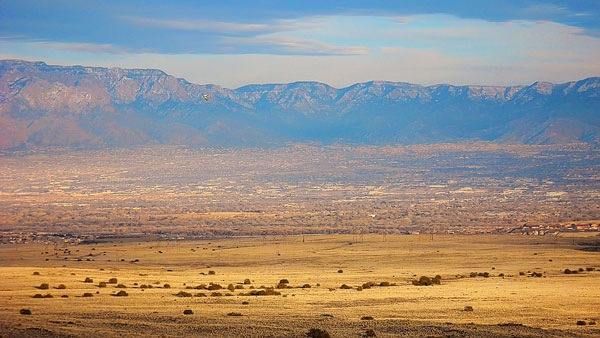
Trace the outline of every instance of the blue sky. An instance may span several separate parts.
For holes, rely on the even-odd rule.
[[[128,68],[157,68],[196,83],[212,83],[228,87],[236,87],[251,83],[293,82],[307,80],[324,82],[337,87],[373,80],[403,81],[425,84],[445,83],[462,84],[525,84],[540,80],[560,82],[600,75],[600,1],[460,1],[293,1],[98,1],[94,0],[20,1],[0,0],[0,58],[16,58],[68,65],[76,64]]]

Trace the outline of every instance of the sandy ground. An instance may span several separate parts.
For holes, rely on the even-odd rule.
[[[514,235],[441,236],[393,236],[369,235],[358,241],[351,235],[321,235],[161,242],[120,241],[72,246],[47,246],[40,244],[0,245],[0,337],[102,336],[305,337],[310,328],[326,329],[333,337],[361,337],[370,329],[379,337],[406,336],[440,337],[447,336],[467,337],[486,336],[495,337],[600,336],[600,325],[588,325],[600,322],[600,270],[566,275],[563,269],[600,268],[600,253],[579,250],[581,238],[529,237]],[[277,289],[282,295],[268,296],[246,296],[250,286],[274,286],[283,278],[290,280],[289,289]],[[212,291],[185,288],[210,283],[244,285],[242,290],[217,290],[233,296],[210,297]],[[441,285],[415,286],[410,282],[423,275],[432,277],[439,274],[442,278]],[[369,282],[391,282],[394,286],[377,286],[359,291],[357,287]],[[98,287],[99,282],[115,278],[127,287],[122,289],[111,283],[105,288]],[[208,297],[177,297],[179,291],[206,293]],[[469,277],[471,272],[488,272],[490,277]],[[32,298],[37,293],[50,294],[54,298]],[[124,290],[130,295],[116,298],[115,293]],[[20,315],[19,310],[30,309],[33,315]],[[39,289],[40,283],[49,283],[49,290]],[[192,309],[193,315],[183,315],[185,309]],[[151,289],[140,289],[141,284],[152,285]],[[83,283],[86,277],[92,278],[94,283]],[[543,277],[532,277],[531,272],[541,273]],[[80,297],[86,292],[92,293],[94,297]],[[298,288],[308,282],[312,288]],[[464,311],[465,306],[472,306],[473,311]],[[247,277],[252,284],[242,284]],[[584,321],[587,325],[577,325],[577,321]],[[67,289],[56,289],[62,283]],[[346,283],[351,289],[340,289]],[[242,316],[229,316],[234,311]]]

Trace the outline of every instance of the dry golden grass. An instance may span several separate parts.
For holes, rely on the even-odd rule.
[[[350,243],[352,235],[321,236],[292,237],[273,241],[260,238],[242,238],[179,242],[168,246],[155,242],[118,242],[68,247],[75,256],[84,256],[92,252],[107,252],[107,256],[99,256],[93,261],[65,261],[51,250],[46,256],[41,245],[0,245],[0,335],[42,332],[88,336],[160,335],[171,336],[282,336],[305,337],[311,328],[325,329],[333,337],[361,336],[370,329],[379,337],[406,335],[445,335],[444,330],[459,330],[466,336],[501,334],[540,336],[600,336],[600,327],[592,324],[600,320],[600,253],[580,251],[572,238],[530,237],[503,235],[457,236],[435,236],[433,241],[417,236],[368,236],[361,242]],[[183,289],[210,284],[228,286],[219,297],[210,291],[199,297]],[[119,289],[114,283],[100,289],[97,284],[83,282],[87,277],[101,282],[115,278],[127,287],[127,297],[113,297]],[[31,298],[42,282],[53,286],[65,284],[67,289],[47,289],[52,298]],[[277,289],[282,295],[252,296],[235,286],[244,284],[251,292],[268,291],[281,283],[289,287]],[[411,282],[420,276],[441,276],[441,284],[415,287]],[[125,262],[109,260],[114,255],[127,258]],[[566,268],[578,270],[578,274],[564,274]],[[33,315],[23,316],[19,311],[28,308]],[[183,310],[192,310],[193,314],[183,316]],[[212,249],[190,251],[198,246]],[[215,275],[206,274],[208,265]],[[139,262],[129,263],[134,256]],[[351,288],[339,289],[344,284]],[[576,325],[583,320],[587,325]]]

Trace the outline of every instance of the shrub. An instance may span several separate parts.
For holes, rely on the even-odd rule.
[[[236,289],[235,288],[233,284],[229,284],[227,288],[227,289],[232,292]]]
[[[538,278],[542,277],[542,273],[532,272],[531,276],[533,277],[537,277]]]
[[[50,294],[47,294],[42,297],[44,298],[52,298],[54,297]]]
[[[567,268],[567,269],[564,270],[564,274],[570,274],[573,272],[571,270]]]
[[[85,293],[81,296],[84,297],[93,297],[93,294],[91,293]]]
[[[578,320],[576,323],[576,325],[582,326],[586,325],[586,322],[582,320]]]
[[[352,287],[345,284],[342,284],[340,287],[340,289],[351,289]]]
[[[204,293],[197,293],[193,296],[198,297],[206,297],[208,296]]]
[[[243,285],[239,285],[239,284],[235,286],[235,289],[244,289]]]
[[[163,288],[170,288],[171,287],[170,284],[164,284]]]
[[[471,306],[465,306],[464,309],[465,312],[471,312],[473,311],[473,307]]]
[[[213,292],[209,295],[212,297],[219,297],[223,296],[223,294],[219,292]]]
[[[583,272],[585,270],[583,268],[579,268],[578,270],[579,272]]]
[[[192,315],[193,313],[194,312],[190,309],[187,309],[183,311],[183,314],[186,315]]]
[[[280,283],[276,285],[276,288],[279,289],[284,289],[289,288],[289,285],[285,283]]]
[[[260,290],[254,290],[249,293],[250,296],[266,296],[277,295],[281,295],[281,293],[271,288],[266,288],[268,289]]]
[[[84,281],[84,283],[93,283],[93,279],[89,277],[86,277]]]
[[[108,282],[108,283],[112,284],[116,284],[118,280],[116,279],[118,278],[110,278]]]
[[[250,278],[249,280],[248,278],[244,280],[244,284],[251,284]]]
[[[61,298],[68,298],[69,296],[65,294],[66,295],[62,295]]]
[[[390,286],[390,282],[389,282],[385,281],[387,282],[382,282],[378,285],[383,287],[387,286]]]
[[[207,273],[210,275],[215,275],[216,274],[214,270],[211,270]]]
[[[244,301],[240,304],[244,305],[248,305],[250,303],[248,301]]]
[[[37,288],[44,290],[49,289],[49,284],[47,283],[43,283]]]
[[[519,275],[523,276],[524,274],[525,276],[525,272],[519,272]]]
[[[119,284],[115,287],[118,288],[125,288],[127,287],[123,284]]]
[[[184,291],[181,291],[177,293],[176,296],[181,297],[192,297],[192,294],[188,292]]]
[[[301,289],[302,288],[311,288],[311,285],[307,283],[307,284],[302,285]]]
[[[592,320],[588,322],[588,325],[596,325],[596,322],[593,320]]]
[[[365,337],[376,337],[375,331],[372,329],[367,329],[365,332]]]
[[[58,285],[57,289],[66,289],[67,288],[65,284],[62,284]]]
[[[126,291],[122,290],[118,292],[118,294],[117,292],[115,296],[120,297],[124,296],[128,296],[128,293]]]
[[[107,283],[105,282],[100,282],[98,285],[98,287],[103,288],[103,287],[107,287]]]
[[[307,338],[329,338],[331,337],[329,333],[325,330],[315,328],[311,328],[307,334],[306,333]]]
[[[343,271],[344,270],[340,269],[336,272],[339,273],[343,273]]]
[[[368,283],[364,283],[362,286],[363,289],[369,289],[376,283],[372,282],[366,282]]]
[[[31,310],[27,309],[22,309],[18,312],[22,315],[32,315],[32,314]]]
[[[595,270],[595,268],[591,267],[587,267],[586,270],[588,272],[596,271]]]
[[[371,316],[365,316],[361,317],[361,320],[373,320],[375,319]]]
[[[289,280],[287,279],[281,279],[279,282],[279,284],[289,284]]]
[[[477,273],[475,272],[471,272],[470,275],[471,278],[473,278],[477,276]]]
[[[41,274],[37,271],[33,272],[33,275],[39,275]]]
[[[43,295],[38,293],[39,294],[36,294],[32,297],[35,298],[43,298]]]
[[[241,313],[237,312],[231,312],[226,315],[228,316],[243,316]]]
[[[219,284],[211,284],[210,286],[209,284],[208,290],[214,291],[212,290],[219,290],[224,288]]]
[[[363,289],[363,287],[362,286],[358,286],[357,289],[357,291],[362,291]]]
[[[418,279],[420,280],[413,280],[412,283],[413,285],[418,286],[429,286],[434,284],[432,283],[434,283],[432,279],[426,276],[422,276]]]

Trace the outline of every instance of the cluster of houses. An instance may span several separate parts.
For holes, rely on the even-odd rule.
[[[595,223],[568,223],[546,224],[539,224],[535,225],[529,224],[525,224],[519,227],[513,228],[507,232],[509,233],[515,234],[530,235],[536,235],[540,236],[549,235],[557,235],[561,233],[584,232],[600,232],[600,221]]]

